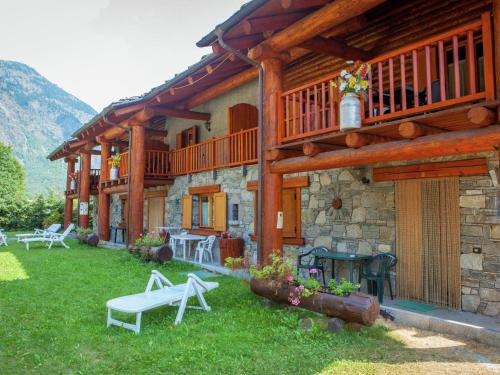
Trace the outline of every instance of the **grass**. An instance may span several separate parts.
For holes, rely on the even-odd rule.
[[[117,327],[105,328],[106,313],[105,302],[110,298],[143,291],[151,270],[157,268],[176,284],[186,279],[180,272],[195,270],[192,266],[177,261],[163,266],[144,263],[122,250],[90,248],[69,240],[72,249],[55,248],[50,251],[36,245],[28,252],[14,241],[10,241],[9,246],[0,248],[0,374],[7,374],[160,374],[302,374],[325,373],[367,374],[398,370],[403,362],[416,359],[416,354],[392,337],[386,328],[374,327],[334,335],[320,330],[303,331],[298,322],[307,312],[299,310],[269,309],[262,307],[259,298],[251,293],[247,285],[240,280],[224,276],[209,279],[220,282],[220,287],[206,295],[207,302],[212,306],[212,313],[188,309],[181,326],[173,327],[176,310],[170,307],[160,308],[144,314],[141,334],[136,335],[130,331]]]

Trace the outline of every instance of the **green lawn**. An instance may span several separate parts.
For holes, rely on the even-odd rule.
[[[162,266],[143,263],[125,251],[90,248],[69,240],[71,250],[56,248],[49,250],[36,245],[28,252],[14,241],[10,241],[9,246],[0,248],[0,374],[22,374],[31,373],[54,374],[142,374],[301,374],[326,373],[366,374],[401,370],[400,364],[413,357],[412,351],[390,336],[390,332],[380,326],[335,335],[317,330],[307,332],[300,328],[299,321],[304,312],[264,308],[243,281],[229,277],[217,277],[220,287],[206,295],[207,302],[213,307],[211,313],[187,309],[182,325],[173,327],[176,310],[168,306],[143,314],[142,332],[138,335],[119,327],[106,328],[106,313],[105,302],[110,298],[143,291],[151,270],[157,268],[176,284],[186,279],[179,272],[194,270],[192,266],[177,262]]]

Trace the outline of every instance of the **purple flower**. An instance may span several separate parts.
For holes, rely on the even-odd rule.
[[[288,282],[292,282],[293,280],[293,276],[289,275],[289,277],[288,275],[286,279]]]
[[[293,299],[291,301],[292,305],[296,306],[299,305],[300,301],[298,298]]]
[[[293,291],[292,293],[291,291],[289,294],[290,297],[293,297],[294,295]]]
[[[310,274],[317,274],[318,272],[319,271],[315,268],[313,268],[309,270]]]
[[[298,288],[300,289],[298,290],[302,290],[300,291],[304,290],[304,286],[302,285],[301,284]]]
[[[299,291],[299,287],[295,287],[294,289],[297,293]]]

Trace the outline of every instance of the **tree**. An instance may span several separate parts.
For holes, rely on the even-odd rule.
[[[23,166],[20,163],[13,155],[11,147],[4,144],[0,143],[0,227],[13,227],[12,219],[19,219],[17,214],[21,214],[20,209],[25,204],[21,204],[25,201],[25,178]]]

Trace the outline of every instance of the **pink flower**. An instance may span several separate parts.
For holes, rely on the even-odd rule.
[[[292,305],[296,306],[299,305],[300,301],[298,298],[293,299],[291,301]]]
[[[298,288],[300,289],[298,290],[302,290],[300,291],[304,290],[304,286],[302,285],[301,284]]]
[[[293,276],[290,275],[286,277],[286,279],[288,282],[292,282],[293,280]]]
[[[297,293],[299,291],[299,287],[295,287],[294,289]]]
[[[313,268],[309,270],[310,274],[317,274],[318,272],[319,271],[315,268]]]
[[[293,291],[292,293],[291,291],[289,294],[290,297],[293,297],[294,295]]]

